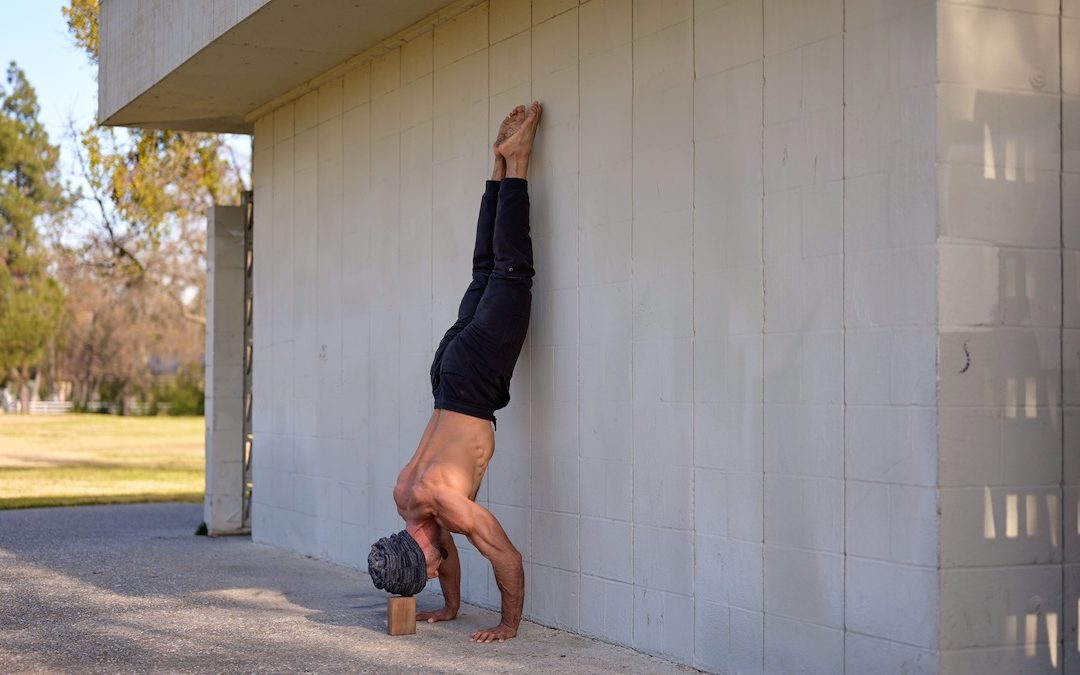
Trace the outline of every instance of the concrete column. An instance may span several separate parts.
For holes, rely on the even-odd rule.
[[[243,365],[244,343],[244,218],[242,206],[215,206],[208,220],[207,245],[208,274],[207,285],[206,403],[206,477],[204,519],[211,535],[241,533],[243,525]]]
[[[1063,217],[1070,164],[1070,138],[1061,131],[1077,128],[1061,70],[1076,62],[1069,22],[1060,13],[1075,3],[1041,2],[986,7],[941,1],[938,5],[938,238],[940,542],[940,673],[1078,672],[1076,639],[1077,567],[1065,564],[1077,541],[1077,494],[1067,487],[1077,450],[1062,427],[1063,410],[1076,401],[1076,335],[1063,320],[1063,299],[1072,304],[1076,291],[1063,284],[1063,264],[1076,222]]]
[[[1062,482],[1064,546],[1063,569],[1062,665],[1065,672],[1080,671],[1080,555],[1080,0],[1067,0],[1061,4],[1061,142],[1062,162],[1061,166],[1062,300],[1062,437],[1063,471]]]

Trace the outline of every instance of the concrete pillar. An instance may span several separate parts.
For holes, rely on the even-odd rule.
[[[1077,393],[1076,285],[1065,285],[1078,221],[1068,217],[1070,176],[1077,169],[1075,100],[1076,32],[1077,3],[1043,2],[987,6],[939,2],[937,160],[939,366],[938,399],[940,570],[940,673],[1080,672],[1076,641],[1078,583],[1075,473],[1076,441],[1066,426]]]
[[[244,338],[244,208],[236,206],[215,206],[208,220],[207,245],[208,274],[207,285],[206,402],[206,451],[204,519],[211,535],[236,534],[243,531],[243,372]]]

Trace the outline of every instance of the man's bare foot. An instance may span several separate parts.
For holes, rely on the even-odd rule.
[[[542,108],[538,101],[534,101],[529,108],[525,118],[518,129],[511,134],[504,142],[496,145],[496,152],[504,158],[507,164],[506,177],[527,178],[529,161],[536,132],[542,113]]]
[[[498,181],[505,177],[506,173],[506,162],[502,155],[497,151],[498,146],[502,143],[519,128],[525,119],[526,107],[519,105],[512,110],[510,114],[506,116],[500,125],[495,141],[493,144],[494,164],[491,179]]]
[[[517,634],[517,630],[501,622],[500,624],[492,628],[475,631],[470,637],[470,641],[487,643],[495,641],[502,642],[508,639],[514,638]]]
[[[498,155],[497,148],[519,129],[526,118],[526,107],[522,105],[518,105],[504,119],[500,125],[493,147]]]
[[[416,615],[417,622],[425,621],[432,623],[443,621],[447,621],[455,619],[458,611],[445,607],[435,611],[418,611]]]

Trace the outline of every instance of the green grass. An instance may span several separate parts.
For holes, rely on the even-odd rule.
[[[198,502],[204,498],[204,419],[200,417],[126,417],[80,414],[53,416],[0,415],[0,508],[166,501]]]

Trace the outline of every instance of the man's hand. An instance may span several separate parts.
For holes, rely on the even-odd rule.
[[[417,621],[427,621],[433,623],[440,621],[447,621],[455,619],[457,614],[457,609],[444,606],[443,608],[436,611],[421,611],[416,614]]]
[[[441,527],[435,542],[446,551],[446,555],[439,568],[439,577],[441,590],[444,598],[444,607],[438,611],[430,612],[426,611],[418,613],[417,617],[418,621],[425,620],[432,623],[439,621],[447,621],[456,618],[460,604],[460,563],[458,550],[451,533]]]
[[[510,626],[505,623],[502,623],[492,628],[475,631],[470,637],[470,641],[487,643],[495,641],[502,642],[508,639],[514,638],[517,634],[516,628]]]

